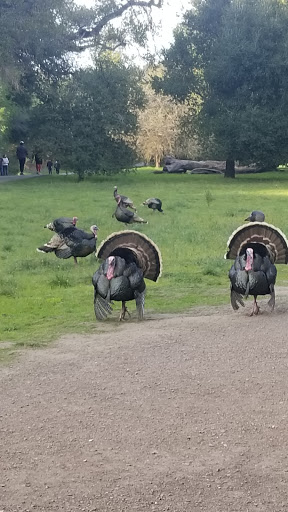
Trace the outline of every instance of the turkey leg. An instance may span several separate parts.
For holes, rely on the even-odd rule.
[[[121,321],[125,319],[125,315],[126,313],[130,316],[129,317],[131,316],[126,306],[126,305],[125,301],[122,301],[122,306],[121,313],[119,319],[119,321]]]
[[[253,308],[251,313],[250,316],[257,315],[258,315],[259,311],[260,311],[260,307],[258,305],[256,300],[257,298],[257,296],[254,296]]]
[[[270,293],[271,297],[269,301],[268,300],[268,305],[271,311],[273,311],[275,306],[275,293],[274,286],[272,283],[270,286]]]

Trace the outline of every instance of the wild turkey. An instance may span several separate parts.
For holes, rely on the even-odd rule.
[[[257,211],[252,211],[249,217],[246,218],[245,221],[256,222],[264,222],[265,220],[265,214],[261,211],[259,211],[255,210]]]
[[[67,227],[60,232],[55,234],[50,241],[37,249],[38,252],[49,253],[54,252],[57,257],[63,259],[67,259],[73,256],[75,265],[77,262],[77,258],[81,257],[85,257],[96,251],[96,244],[98,227],[96,225],[92,225],[90,229],[92,233],[87,233],[73,226]]]
[[[118,221],[126,224],[139,223],[149,223],[143,219],[136,214],[136,213],[131,211],[124,207],[121,198],[118,198],[117,207],[113,215],[114,216],[115,216]]]
[[[118,203],[119,199],[120,198],[124,207],[128,207],[132,209],[136,212],[137,211],[135,207],[134,206],[133,202],[129,197],[122,195],[119,194],[117,188],[117,186],[114,186],[114,192],[113,194],[116,202]]]
[[[149,238],[142,234],[131,230],[114,233],[107,238],[101,245],[96,256],[104,261],[93,276],[92,281],[94,288],[94,309],[97,320],[105,320],[112,311],[111,301],[122,301],[122,307],[119,320],[124,320],[126,313],[129,313],[126,307],[126,301],[135,300],[139,320],[143,319],[144,313],[145,289],[146,287],[144,278],[152,280],[156,282],[161,275],[162,267],[161,253],[156,245]]]
[[[250,316],[258,314],[259,310],[257,303],[257,296],[269,294],[271,295],[268,305],[272,311],[275,305],[275,295],[274,286],[276,281],[277,271],[274,263],[285,264],[288,262],[288,243],[285,236],[278,228],[263,222],[253,222],[248,224],[241,226],[232,234],[227,243],[228,249],[225,258],[235,260],[229,272],[229,277],[231,284],[231,304],[234,310],[238,310],[240,305],[244,306],[243,297],[247,298],[249,294],[254,296],[253,308]]]
[[[163,212],[162,207],[162,201],[158,198],[150,198],[143,202],[143,205],[147,205],[148,207],[154,211],[158,210],[159,212]]]
[[[62,231],[66,228],[73,226],[76,226],[77,220],[78,222],[78,217],[75,216],[71,218],[69,217],[61,217],[56,219],[50,223],[43,227],[49,229],[58,233]]]

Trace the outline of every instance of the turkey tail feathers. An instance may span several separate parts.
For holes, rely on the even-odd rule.
[[[231,303],[233,310],[238,310],[239,308],[239,304],[244,307],[245,307],[245,305],[242,296],[238,293],[235,290],[231,289],[231,293],[230,300],[231,298]]]
[[[100,246],[97,253],[97,257],[104,260],[111,256],[119,256],[123,258],[127,261],[133,261],[142,269],[144,277],[156,282],[161,275],[162,271],[162,259],[160,250],[154,242],[145,235],[136,231],[130,230],[126,230],[111,234]]]
[[[138,317],[139,320],[143,320],[144,316],[144,312],[145,296],[145,291],[147,290],[145,290],[141,293],[140,293],[137,291],[134,292],[135,295],[136,309],[137,307]]]
[[[270,259],[273,263],[284,264],[288,263],[288,242],[283,232],[274,226],[263,222],[251,222],[241,226],[234,231],[227,242],[227,252],[224,257],[226,259],[230,259],[235,260],[236,258],[245,248],[251,244],[258,244],[266,247],[269,254]]]
[[[108,316],[108,315],[112,313],[112,308],[109,302],[108,302],[98,294],[96,292],[94,300],[94,309],[96,318],[101,321],[101,320],[105,320]]]

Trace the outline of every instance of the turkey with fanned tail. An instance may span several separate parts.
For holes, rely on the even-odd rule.
[[[143,320],[144,314],[145,292],[146,287],[144,278],[152,280],[156,282],[161,275],[162,269],[162,265],[161,254],[158,248],[149,238],[142,234],[135,231],[122,231],[111,235],[102,243],[98,250],[97,257],[104,260],[100,267],[93,276],[92,281],[94,288],[94,309],[97,320],[105,320],[112,311],[111,304],[113,300],[122,302],[122,308],[119,320],[124,320],[126,312],[129,314],[126,305],[126,301],[135,300],[139,320]]]
[[[148,222],[143,219],[136,214],[136,213],[131,211],[124,207],[123,203],[120,197],[119,196],[117,203],[117,207],[113,215],[120,222],[127,224],[139,223],[143,223],[147,224]]]
[[[264,222],[251,222],[251,223],[241,226],[232,234],[227,243],[228,249],[225,258],[235,260],[229,272],[229,277],[231,284],[231,304],[234,310],[238,310],[240,305],[244,306],[243,297],[246,298],[250,295],[254,296],[253,308],[250,316],[257,315],[260,309],[257,303],[257,295],[263,295],[270,294],[271,297],[268,304],[272,311],[275,305],[275,293],[274,286],[276,281],[277,271],[275,264],[286,264],[288,261],[288,243],[284,234],[277,228]]]
[[[63,259],[74,258],[74,263],[77,264],[77,258],[81,257],[85,257],[96,251],[96,244],[98,227],[95,224],[90,227],[91,234],[84,231],[73,226],[67,227],[55,234],[50,241],[37,249],[38,252],[49,253],[54,252],[57,257]]]

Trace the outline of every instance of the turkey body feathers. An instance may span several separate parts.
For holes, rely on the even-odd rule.
[[[277,270],[273,262],[282,263],[287,263],[287,241],[285,235],[277,228],[263,222],[254,222],[239,227],[231,236],[228,241],[228,250],[225,258],[233,258],[235,260],[229,272],[229,277],[231,285],[231,295],[230,293],[231,304],[234,310],[239,309],[239,305],[244,306],[243,297],[247,298],[251,294],[254,298],[253,309],[251,315],[258,314],[259,310],[256,299],[258,295],[263,295],[270,294],[269,307],[273,310],[275,303],[275,294],[274,287],[276,280]]]
[[[62,232],[63,230],[72,226],[74,226],[75,227],[78,220],[78,218],[74,216],[75,217],[69,218],[71,217],[61,217],[56,219],[50,223],[45,226],[47,228],[58,233]]]
[[[121,201],[124,207],[128,207],[136,211],[136,209],[132,200],[128,197],[124,195],[119,194],[117,188],[117,186],[114,186],[114,192],[113,194],[116,201],[118,203],[119,199]]]
[[[77,263],[76,257],[85,257],[96,251],[97,230],[99,229],[94,225],[90,227],[92,233],[87,233],[73,226],[66,227],[60,232],[55,234],[49,242],[37,250],[41,252],[54,252],[57,257],[63,259],[67,259],[73,256]]]
[[[146,223],[147,225],[147,221],[146,221],[133,212],[124,207],[123,202],[119,201],[116,209],[114,214],[117,220],[126,224],[139,223]]]
[[[128,263],[119,256],[115,256],[106,259],[92,277],[92,283],[94,287],[94,309],[97,320],[104,320],[113,311],[110,304],[112,300],[125,302],[135,299],[139,319],[143,318],[144,310],[145,290],[146,286],[143,277],[143,272],[134,262]],[[113,276],[109,275],[109,270],[113,259]]]
[[[147,205],[148,207],[149,208],[153,210],[153,211],[158,210],[159,212],[163,212],[162,207],[162,201],[158,198],[148,198],[147,200],[143,202],[143,205]]]
[[[257,306],[256,299],[258,295],[263,295],[270,294],[271,298],[269,302],[272,310],[275,303],[275,297],[274,286],[276,281],[277,271],[276,267],[270,260],[269,255],[263,256],[254,252],[253,262],[250,270],[247,270],[247,253],[237,257],[229,272],[229,277],[231,284],[231,304],[234,310],[238,309],[240,305],[245,306],[242,297],[246,298],[250,295],[254,296],[254,300]]]

